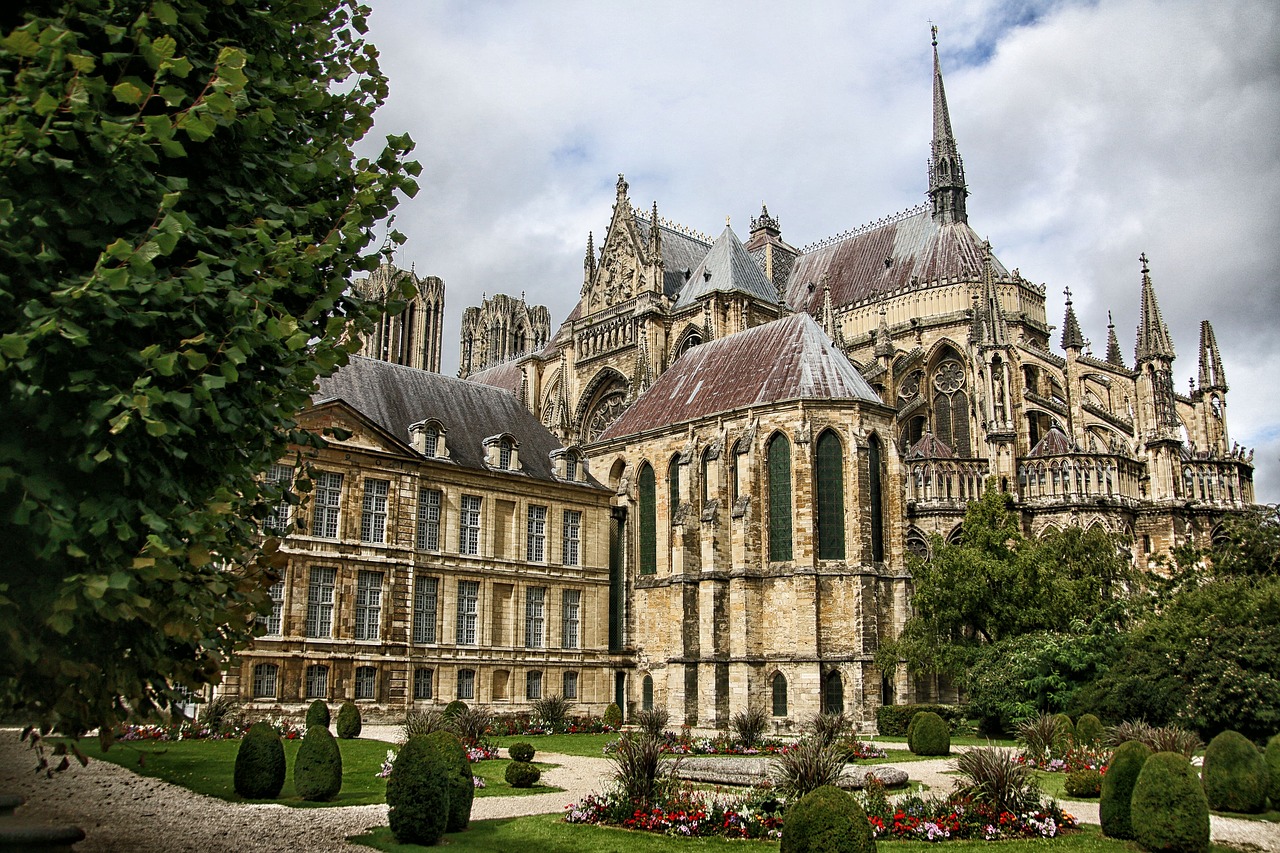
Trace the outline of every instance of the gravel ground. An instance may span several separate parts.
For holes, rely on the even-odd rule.
[[[18,740],[17,730],[0,730],[0,793],[18,793],[29,800],[16,816],[34,823],[73,823],[85,830],[87,838],[75,847],[78,853],[114,853],[255,851],[288,853],[369,850],[346,842],[344,838],[386,824],[386,806],[296,809],[278,805],[235,804],[199,795],[180,787],[138,775],[108,762],[96,761],[83,768],[78,765],[49,779],[35,772],[35,755]],[[542,754],[536,758],[560,765],[544,774],[543,780],[566,791],[519,797],[476,798],[471,817],[478,820],[563,811],[565,806],[604,786],[612,770],[608,759]],[[1213,840],[1244,848],[1280,853],[1280,825],[1212,817]],[[902,769],[934,791],[950,789],[955,777],[944,773],[950,767],[947,759],[906,763]],[[1071,802],[1066,808],[1084,822],[1098,823],[1097,803]],[[362,736],[393,741],[400,737],[397,728],[368,727]]]

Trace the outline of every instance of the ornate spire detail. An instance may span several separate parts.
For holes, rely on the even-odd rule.
[[[758,231],[763,230],[776,237],[780,234],[780,223],[778,219],[771,217],[764,202],[762,202],[761,213],[759,217],[752,217],[750,225],[750,234],[754,235]]]
[[[619,173],[616,185],[616,198],[617,202],[627,202],[629,186],[622,173]],[[628,202],[624,209],[629,209],[630,206]]]
[[[829,276],[825,273],[822,278],[823,294],[822,317],[822,323],[825,334],[833,343],[839,343],[842,338],[839,326],[835,318],[830,293]]]
[[[896,349],[893,343],[891,334],[887,320],[887,309],[882,305],[879,312],[879,324],[875,334],[874,354],[877,358],[890,359],[894,356]]]
[[[937,49],[937,27],[933,26],[932,31],[934,69],[933,84],[933,134],[928,176],[929,180],[928,196],[931,202],[933,220],[941,224],[967,221],[966,198],[967,194],[963,165],[952,130]]]
[[[594,276],[596,269],[596,258],[593,237],[593,233],[589,231],[584,263],[584,271],[588,281]]]
[[[652,203],[652,209],[650,231],[650,242],[649,249],[652,257],[659,257],[661,250],[661,240],[659,224],[658,208],[656,200]]]
[[[1150,275],[1147,256],[1143,253],[1140,257],[1142,277],[1141,308],[1140,322],[1137,333],[1136,360],[1140,363],[1146,360],[1159,358],[1171,361],[1175,358],[1175,352],[1167,327],[1163,321]]]
[[[977,307],[977,315],[980,321],[978,328],[981,333],[975,336],[975,341],[990,346],[1008,346],[1011,342],[1008,326],[1001,307],[994,268],[992,251],[989,241],[983,241],[983,257],[981,303]]]
[[[552,428],[563,440],[568,437],[570,430],[568,413],[569,409],[567,388],[569,377],[567,362],[567,349],[561,349],[560,356],[560,366],[559,379]]]
[[[1082,349],[1085,343],[1077,317],[1073,307],[1070,288],[1065,288],[1064,292],[1066,296],[1066,310],[1063,327],[1062,340],[1061,344],[1064,350]]]
[[[1225,392],[1227,387],[1220,354],[1213,329],[1209,321],[1205,320],[1201,322],[1200,335],[1199,372],[1199,390],[1219,390]]]
[[[633,380],[630,385],[630,396],[634,398],[648,389],[653,382],[652,367],[649,356],[647,342],[647,336],[641,332],[638,346],[633,375]]]
[[[1106,356],[1106,361],[1111,364],[1122,368],[1126,367],[1121,349],[1115,332],[1115,328],[1110,311],[1108,313],[1108,336]]]

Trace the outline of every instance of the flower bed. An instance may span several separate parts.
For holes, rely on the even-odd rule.
[[[1042,804],[1039,809],[1020,814],[1004,811],[964,798],[926,798],[918,796],[908,796],[885,808],[868,810],[868,819],[876,840],[906,840],[936,842],[948,840],[1003,840],[1023,838],[1053,838],[1066,829],[1072,829],[1078,824],[1073,816],[1061,810],[1055,803]]]
[[[755,788],[745,795],[726,795],[720,792],[699,791],[686,784],[677,788],[648,809],[638,809],[617,790],[586,796],[580,804],[566,806],[565,822],[612,825],[635,830],[687,837],[721,837],[733,839],[777,839],[781,836],[782,817],[778,814],[779,804],[768,785]]]
[[[552,726],[528,713],[503,714],[496,718],[490,726],[487,733],[494,736],[538,735],[559,734],[598,734],[618,731],[615,727],[607,725],[602,718],[589,715],[571,717],[562,725]]]
[[[223,740],[242,738],[248,730],[248,724],[233,726],[211,727],[192,722],[174,725],[144,724],[127,724],[116,727],[113,731],[114,740],[123,742],[142,741]],[[272,718],[265,721],[272,725],[284,740],[300,739],[304,733],[303,729],[289,720]]]
[[[1068,773],[1080,770],[1096,770],[1104,774],[1111,757],[1111,750],[1084,748],[1072,748],[1060,756],[1053,756],[1039,760],[1022,752],[1017,757],[1018,761],[1031,768],[1047,772],[1059,772]]]
[[[763,738],[754,747],[745,747],[738,743],[728,733],[720,733],[713,737],[692,737],[688,726],[683,726],[679,734],[672,731],[663,732],[662,752],[676,755],[768,755],[784,753],[795,747],[793,743],[773,738]],[[604,746],[603,754],[610,755],[616,752],[620,740],[614,740]]]

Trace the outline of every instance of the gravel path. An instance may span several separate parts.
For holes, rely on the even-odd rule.
[[[138,775],[108,762],[93,761],[86,767],[74,767],[49,779],[35,772],[35,754],[17,740],[17,730],[0,730],[0,793],[19,793],[29,800],[16,814],[27,822],[72,823],[85,830],[87,838],[75,847],[78,853],[148,853],[152,851],[215,853],[227,852],[368,851],[343,839],[386,824],[386,806],[296,809],[278,805],[234,804],[197,794],[181,787]],[[544,773],[543,780],[566,791],[518,797],[476,798],[471,816],[477,820],[559,812],[588,793],[602,789],[611,775],[611,761],[601,758],[545,754],[536,757],[559,766]],[[1245,848],[1280,853],[1280,825],[1213,816],[1212,840]],[[955,782],[947,759],[904,763],[899,766],[934,792],[945,792]],[[1084,823],[1098,823],[1097,803],[1071,802],[1066,808]],[[399,738],[399,730],[388,727],[368,727],[362,736],[393,741]]]

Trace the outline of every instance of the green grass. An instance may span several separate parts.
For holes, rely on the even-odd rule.
[[[505,748],[516,742],[526,742],[532,745],[537,753],[545,752],[588,757],[604,757],[603,747],[621,736],[617,733],[598,734],[519,735],[494,737],[489,739],[493,745]]]
[[[886,749],[888,754],[887,758],[860,759],[853,763],[860,765],[897,764],[919,761],[933,760],[937,758],[948,758],[936,756],[922,756],[912,753],[908,750]]]
[[[565,789],[540,782],[529,788],[514,788],[507,783],[504,776],[506,768],[511,762],[508,758],[476,762],[472,764],[472,774],[486,780],[486,787],[475,791],[475,797],[516,796],[523,796],[559,792]],[[533,762],[543,772],[558,765],[539,762]]]
[[[1006,739],[971,736],[956,736],[952,735],[950,742],[953,748],[957,746],[986,746],[1017,747],[1017,742],[1012,739]],[[907,741],[906,737],[886,736],[878,736],[870,741],[882,746],[888,743],[893,743],[905,745]]]

